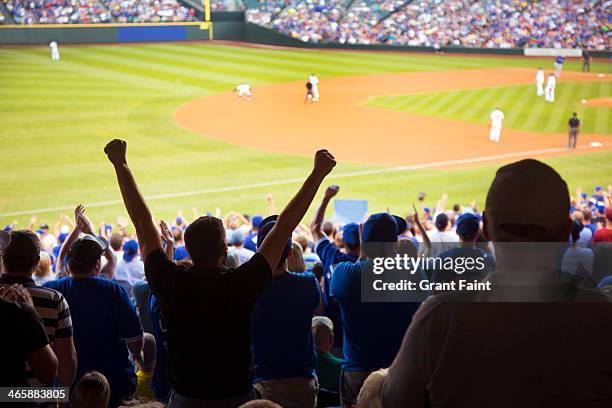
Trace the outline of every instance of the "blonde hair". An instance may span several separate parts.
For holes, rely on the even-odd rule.
[[[76,408],[107,408],[109,404],[110,394],[110,386],[105,376],[99,372],[95,371],[91,371],[84,374],[77,383],[71,396],[71,407]]]
[[[306,267],[303,256],[303,251],[301,245],[295,242],[292,242],[292,251],[291,255],[287,259],[287,266],[289,271],[293,272],[302,273],[306,271]]]
[[[39,261],[34,270],[34,275],[40,278],[43,278],[47,276],[52,274],[51,268],[52,264],[51,258],[47,252],[41,251],[39,255],[40,255]]]

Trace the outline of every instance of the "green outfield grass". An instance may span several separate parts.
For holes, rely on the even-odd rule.
[[[397,96],[376,97],[369,100],[367,105],[401,111],[482,123],[488,122],[490,113],[495,107],[499,107],[505,114],[504,125],[510,128],[542,132],[565,132],[567,128],[567,121],[573,112],[577,112],[582,122],[582,132],[608,135],[612,128],[612,109],[604,107],[596,107],[583,104],[582,100],[612,96],[612,81],[600,81],[598,82],[562,82],[556,87],[555,103],[546,102],[543,97],[536,96],[535,85],[509,86],[448,92],[423,93]]]
[[[111,167],[106,160],[101,148],[112,138],[126,138],[129,143],[129,161],[146,196],[172,195],[185,192],[196,192],[175,198],[162,197],[149,201],[156,217],[172,218],[180,208],[188,217],[195,206],[201,212],[220,208],[224,211],[265,212],[267,207],[264,197],[268,193],[274,193],[280,208],[298,187],[296,182],[248,189],[254,183],[276,182],[306,176],[311,158],[286,156],[223,143],[183,129],[173,121],[173,113],[180,104],[203,95],[232,89],[238,82],[246,81],[254,85],[304,79],[312,71],[323,79],[334,76],[374,74],[387,72],[462,69],[502,66],[537,67],[542,61],[523,58],[450,57],[403,54],[297,51],[242,48],[222,45],[183,44],[150,44],[145,45],[61,47],[62,61],[50,61],[48,47],[20,48],[0,48],[0,197],[0,225],[17,220],[21,226],[28,223],[31,210],[52,209],[45,212],[37,211],[39,220],[52,223],[63,209],[84,202],[94,221],[113,221],[116,216],[125,214]],[[385,173],[335,179],[342,187],[340,198],[369,198],[371,210],[381,210],[388,206],[399,213],[405,212],[420,190],[428,192],[428,204],[433,204],[442,192],[449,192],[449,201],[466,204],[475,199],[481,204],[497,164],[460,170],[426,170]],[[549,159],[573,187],[579,185],[586,189],[612,182],[612,153],[605,151],[586,155]],[[334,175],[378,168],[354,163],[339,163]],[[610,134],[608,116],[595,130]],[[593,63],[593,71],[607,72],[608,64]],[[564,69],[579,69],[579,63],[571,60]],[[245,187],[230,191],[217,191],[233,186]],[[533,129],[539,129],[540,120],[534,120]],[[219,192],[209,193],[197,192],[211,189]]]

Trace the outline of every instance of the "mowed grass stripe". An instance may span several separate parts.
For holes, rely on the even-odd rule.
[[[289,80],[296,79],[296,75],[303,77],[304,73],[309,74],[314,71],[320,76],[330,75],[334,75],[336,70],[340,69],[343,75],[360,75],[375,72],[384,72],[388,70],[379,62],[372,63],[368,62],[354,66],[343,64],[340,67],[337,62],[331,61],[327,58],[314,59],[302,57],[303,58],[284,57],[274,53],[268,54],[261,52],[255,54],[239,53],[229,53],[225,51],[219,51],[212,47],[191,48],[179,46],[178,50],[174,52],[190,56],[205,56],[215,62],[228,62],[245,65],[249,67],[265,66],[274,67],[282,71],[283,75],[287,75]],[[164,46],[158,46],[162,51]]]
[[[135,66],[142,71],[142,75],[150,76],[158,79],[162,79],[171,82],[199,87],[203,90],[209,92],[214,92],[235,84],[235,76],[216,72],[207,73],[200,70],[185,67],[181,65],[168,65],[169,60],[161,60],[154,57],[146,57],[142,54],[137,58],[127,53],[118,46],[116,50],[112,50],[108,51],[103,49],[90,51],[86,56],[81,57],[81,61],[102,64],[115,68],[119,68],[120,71],[133,72]]]
[[[612,133],[612,114],[609,113],[612,109],[603,107],[594,107],[595,125],[595,129],[597,133],[605,134],[606,133]],[[601,81],[597,87],[597,92],[596,94],[598,98],[609,97],[611,96],[610,90]],[[595,87],[595,84],[592,85]]]
[[[498,105],[504,112],[506,117],[504,125],[508,127],[530,131],[564,133],[566,129],[566,123],[573,111],[578,112],[584,124],[583,132],[596,133],[606,135],[610,134],[612,110],[608,108],[600,108],[581,104],[579,100],[594,98],[612,94],[612,84],[608,81],[595,81],[593,82],[563,82],[557,88],[556,102],[552,103],[546,102],[543,97],[536,97],[534,85],[509,86],[458,91],[436,92],[415,95],[411,94],[388,97],[382,101],[376,97],[369,99],[367,105],[433,116],[446,117],[453,119],[486,123],[492,110]],[[418,102],[413,101],[417,95]]]
[[[180,74],[196,78],[210,82],[219,82],[230,85],[235,85],[242,78],[248,78],[253,84],[269,82],[269,77],[262,72],[255,72],[247,66],[240,66],[236,64],[212,63],[200,58],[186,57],[178,57],[150,49],[128,49],[118,48],[118,51],[104,49],[97,52],[104,54],[113,53],[109,55],[116,57],[118,53],[123,60],[143,61],[153,67],[157,67],[169,72]]]
[[[545,127],[542,128],[546,132],[551,132],[558,128],[558,124],[562,119],[565,113],[565,110],[561,108],[551,110],[548,116],[547,121],[545,120],[541,123],[545,123]],[[568,100],[568,97],[572,92],[576,86],[576,83],[572,82],[561,83],[555,90],[556,92],[555,98],[555,102],[552,104],[559,104],[560,101]]]
[[[170,93],[191,90],[201,92],[201,87],[197,88],[183,84],[176,84],[175,81],[167,81],[153,75],[147,75],[136,67],[129,68],[129,67],[118,69],[110,63],[106,63],[101,65],[94,61],[88,60],[82,57],[87,52],[79,53],[79,48],[74,48],[70,47],[64,54],[68,54],[61,61],[61,68],[66,71],[68,76],[87,77],[96,77],[105,82],[119,82],[129,87],[129,89],[147,89],[150,91],[157,92],[161,89],[167,88],[166,91]],[[7,51],[13,52],[17,58],[24,58],[33,63],[38,65],[47,66],[49,70],[54,70],[57,63],[50,60],[46,54],[37,49],[25,49],[17,51],[12,49]],[[169,83],[174,85],[168,89]],[[69,79],[64,82],[69,85]]]

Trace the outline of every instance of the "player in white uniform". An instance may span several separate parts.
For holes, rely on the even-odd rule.
[[[60,60],[60,56],[57,42],[54,41],[49,44],[51,51],[51,56],[52,60]]]
[[[545,75],[543,70],[540,66],[536,74],[537,95],[538,96],[542,96],[544,93],[544,89]]]
[[[312,96],[312,101],[315,102],[319,101],[319,96],[318,85],[319,81],[316,75],[314,73],[309,76],[308,80],[312,85],[312,92],[313,98]]]
[[[490,122],[491,120],[490,129],[490,133],[489,137],[491,141],[495,142],[499,142],[501,134],[502,124],[504,118],[504,114],[499,108],[495,108],[490,115]]]
[[[251,88],[249,84],[243,83],[242,83],[237,85],[233,92],[236,94],[237,93],[238,98],[246,97],[247,100],[250,101],[252,97],[253,93]]]
[[[555,92],[556,78],[555,74],[551,73],[548,77],[545,90],[545,100],[548,102],[554,102],[555,96]]]

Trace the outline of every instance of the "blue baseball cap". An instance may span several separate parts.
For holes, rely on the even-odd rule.
[[[597,208],[597,211],[603,213],[605,212],[605,207],[606,209],[605,205],[598,204],[596,208]]]
[[[356,246],[354,245],[359,245],[360,241],[359,236],[359,225],[355,223],[348,223],[343,228],[343,242],[347,245]]]
[[[177,225],[179,225],[183,223],[183,218],[179,216],[175,218],[177,219],[175,220]]]
[[[588,194],[584,192],[582,194],[581,192],[581,196],[584,200],[585,199],[588,197]]]
[[[429,207],[424,207],[423,209],[423,213],[424,212],[430,213],[431,211]]]
[[[408,227],[408,224],[405,218],[396,215],[392,215],[394,218],[397,224],[398,230],[398,235],[400,235],[404,232],[405,232]]]
[[[262,220],[259,227],[257,237],[257,248],[259,249],[262,244],[267,236],[274,226],[279,215],[272,215]],[[291,249],[292,242],[289,236],[287,244],[282,254],[278,265],[280,266],[287,258]]]
[[[137,254],[138,250],[138,242],[134,240],[129,240],[124,243],[123,248],[124,253],[123,254],[123,258],[126,262],[130,262]]]
[[[63,243],[68,236],[70,234],[66,233],[60,233],[57,238],[59,243]]]
[[[363,225],[362,230],[362,242],[397,242],[399,231],[395,217],[387,213],[377,213],[370,216]]]
[[[602,190],[604,188],[601,186],[596,186],[595,189],[596,192],[598,192]]]
[[[231,245],[238,245],[243,243],[244,241],[244,236],[240,229],[235,229],[231,231],[230,231],[228,235],[228,244]]]
[[[252,217],[252,219],[251,223],[253,227],[257,228],[260,226],[263,219],[264,218],[260,215],[256,215]]]
[[[468,239],[472,239],[476,237],[480,228],[480,218],[478,215],[471,213],[464,213],[457,218],[456,225],[456,230],[458,235],[464,238]]]

